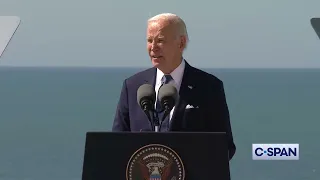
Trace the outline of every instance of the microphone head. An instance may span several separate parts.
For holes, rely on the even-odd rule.
[[[159,94],[158,96],[162,106],[164,109],[164,107],[169,108],[170,111],[174,106],[178,98],[178,94],[177,90],[173,85],[169,84],[164,84],[159,90]]]
[[[137,91],[137,101],[139,105],[140,105],[143,109],[145,105],[151,106],[155,104],[156,94],[154,89],[152,85],[148,84],[144,84],[140,86]]]

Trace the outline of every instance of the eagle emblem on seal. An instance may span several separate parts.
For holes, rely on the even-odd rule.
[[[184,180],[185,173],[183,164],[181,159],[175,151],[168,147],[163,145],[157,144],[153,144],[142,147],[133,154],[128,163],[126,173],[127,180]]]

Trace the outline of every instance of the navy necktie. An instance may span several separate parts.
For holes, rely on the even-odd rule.
[[[169,125],[170,113],[163,121],[161,125],[161,129],[159,130],[164,131],[168,131],[169,129]],[[158,91],[158,94],[160,89],[164,84],[167,84],[174,79],[172,77],[171,75],[164,75],[161,80],[161,85]],[[159,111],[161,110],[161,106],[159,98],[157,96],[156,110]],[[164,115],[164,112],[162,112],[158,114],[159,116],[159,121],[161,122],[162,119]]]

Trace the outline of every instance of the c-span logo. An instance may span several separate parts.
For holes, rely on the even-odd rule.
[[[170,148],[166,146],[158,144],[152,144],[143,147],[139,149],[133,154],[128,163],[126,173],[126,180],[135,180],[139,179],[148,180],[184,180],[185,174],[184,166],[180,158],[176,152]]]
[[[299,144],[252,144],[252,156],[253,160],[299,160]]]

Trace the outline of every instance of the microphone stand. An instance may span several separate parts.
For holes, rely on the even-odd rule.
[[[154,114],[155,110],[153,109],[149,110],[149,109],[146,105],[145,107],[144,105],[143,110],[147,116],[150,122],[150,124],[153,132],[155,130],[156,126],[157,118]]]
[[[153,124],[154,130],[153,128],[154,132],[160,132],[161,128],[161,126],[163,122],[168,115],[170,115],[170,112],[172,108],[168,107],[170,106],[165,106],[163,110],[157,111],[155,108],[151,116]],[[160,122],[159,118],[159,113],[161,113],[164,112],[163,116]]]
[[[159,132],[160,130],[160,125],[158,113],[160,113],[155,110],[153,114],[154,129],[155,132]]]
[[[149,113],[149,117],[148,115],[151,125],[152,131],[156,130],[155,129],[155,127],[154,123],[155,125],[155,120],[153,111],[152,111],[150,112]]]
[[[165,119],[170,113],[171,112],[167,109],[159,111],[155,111],[153,118],[154,120],[154,131],[156,132],[160,132],[162,124]],[[164,115],[161,120],[160,122],[158,114],[164,112],[164,114],[162,115]]]
[[[168,115],[170,115],[170,110],[166,109],[165,109],[160,112],[164,112],[163,115],[162,119],[160,123],[160,130],[162,125],[162,124]]]

